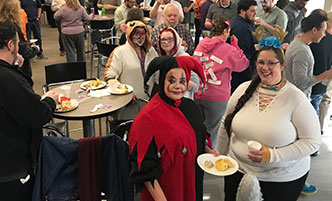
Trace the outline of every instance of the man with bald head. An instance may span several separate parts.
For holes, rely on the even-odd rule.
[[[158,37],[159,33],[163,28],[167,27],[171,27],[175,29],[179,35],[183,40],[183,41],[182,45],[186,47],[187,48],[186,52],[191,55],[193,54],[195,46],[193,41],[191,32],[185,27],[185,25],[179,23],[179,11],[177,7],[173,4],[168,4],[164,9],[164,14],[163,12],[164,19],[164,23],[163,23],[158,26],[153,28],[151,32],[151,40],[156,51],[158,50]]]
[[[179,12],[179,21],[182,22],[184,18],[184,15],[183,10],[181,5],[178,1],[172,0],[156,0],[155,4],[154,5],[149,14],[151,19],[155,19],[155,22],[154,26],[156,27],[163,23],[164,23],[164,19],[163,15],[165,8],[168,4],[174,4],[178,10]]]

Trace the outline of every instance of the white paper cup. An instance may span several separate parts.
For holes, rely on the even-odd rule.
[[[248,144],[248,149],[251,150],[259,150],[263,147],[262,146],[259,142],[255,141],[248,141],[247,146]]]
[[[108,81],[109,87],[112,91],[116,91],[117,88],[120,83],[119,82],[117,79],[112,79]]]
[[[68,98],[70,97],[70,93],[71,87],[70,85],[63,85],[65,86],[61,86],[60,89],[63,95]]]
[[[102,16],[102,11],[100,10],[98,10],[98,15],[101,16]]]

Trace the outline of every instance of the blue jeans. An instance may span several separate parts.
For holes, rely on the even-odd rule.
[[[29,21],[26,25],[26,31],[27,37],[30,41],[31,37],[31,30],[33,33],[34,39],[38,39],[38,42],[37,40],[36,45],[38,45],[40,49],[40,50],[37,55],[40,56],[42,53],[43,52],[42,47],[41,32],[40,23],[37,19],[36,21]]]
[[[311,103],[315,110],[318,116],[319,116],[319,106],[322,100],[323,96],[323,94],[314,94],[316,95],[311,95]]]

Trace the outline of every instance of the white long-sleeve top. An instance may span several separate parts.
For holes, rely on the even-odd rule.
[[[217,148],[221,154],[227,154],[236,160],[239,164],[239,171],[245,173],[249,173],[255,176],[261,181],[269,181],[280,182],[291,181],[299,178],[308,172],[310,168],[310,154],[318,150],[321,142],[320,128],[318,118],[313,108],[308,100],[302,92],[292,84],[287,81],[286,85],[277,92],[258,87],[252,96],[235,116],[232,122],[231,131],[232,129],[231,139],[229,139],[222,123],[218,134],[218,141]],[[248,151],[247,141],[254,140],[269,148],[271,156],[269,163],[259,163],[253,162],[247,157]],[[245,82],[237,88],[229,100],[225,116],[233,111],[239,99],[251,82]],[[259,92],[276,95],[271,102],[262,112],[259,108]]]
[[[105,80],[113,78],[118,78],[121,83],[132,85],[134,94],[139,98],[148,99],[150,98],[145,94],[144,89],[144,79],[141,70],[140,61],[135,51],[127,41],[125,44],[118,47],[112,52],[106,65],[105,74]],[[146,53],[145,58],[144,67],[146,72],[148,66],[152,59],[158,56],[156,52],[152,46]],[[148,83],[152,90],[153,82],[157,79],[155,73]]]

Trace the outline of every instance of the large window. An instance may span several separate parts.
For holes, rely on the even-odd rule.
[[[307,12],[306,15],[308,15],[314,10],[320,8],[320,9],[324,9],[324,6],[325,0],[309,0],[306,7],[307,8]]]

